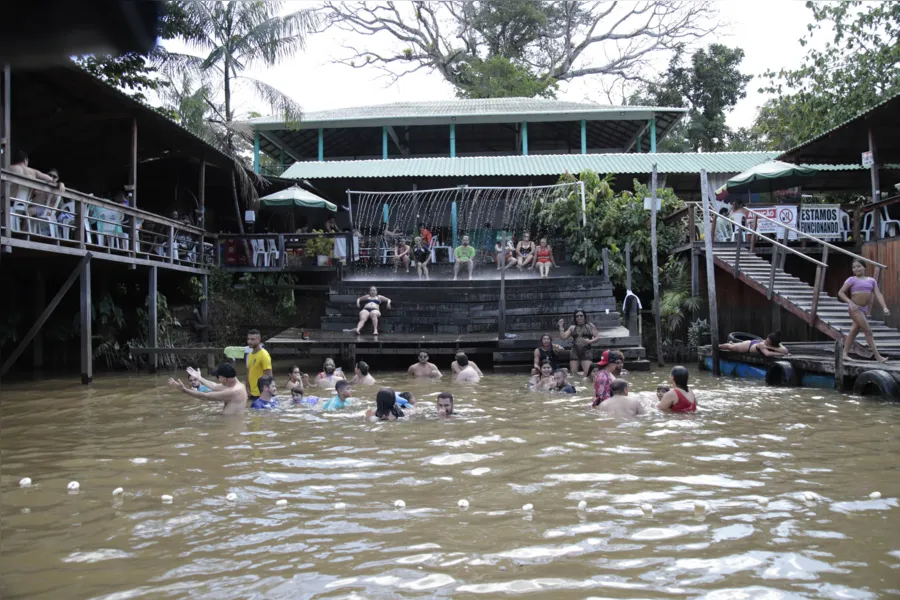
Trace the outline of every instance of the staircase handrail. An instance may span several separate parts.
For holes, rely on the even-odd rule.
[[[835,245],[829,243],[816,237],[801,231],[793,227],[759,213],[750,208],[746,208],[748,212],[753,214],[755,218],[762,218],[801,236],[812,240],[817,243],[821,244],[831,250],[842,253],[862,262],[870,264],[874,267],[885,270],[887,266],[867,258]]]
[[[775,246],[788,251],[818,266],[827,267],[828,265],[790,247],[775,240],[771,240],[771,243]],[[758,236],[763,235],[756,231],[733,220],[723,215],[716,215],[716,219],[721,219],[739,228],[748,232],[753,235]]]

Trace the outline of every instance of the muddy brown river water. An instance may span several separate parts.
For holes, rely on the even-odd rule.
[[[413,382],[399,374],[384,376],[382,382],[424,398],[416,414],[399,422],[365,423],[361,411],[374,405],[374,389],[357,389],[364,406],[329,415],[294,406],[229,421],[219,415],[220,408],[169,390],[163,376],[99,377],[89,389],[67,381],[3,385],[0,442],[0,596],[4,598],[588,598],[873,598],[900,595],[900,406],[821,390],[776,388],[693,373],[700,409],[695,415],[675,416],[655,412],[633,423],[607,419],[588,408],[589,394],[550,396],[525,391],[522,377],[490,376],[476,386]],[[449,388],[457,396],[456,419],[437,420],[432,393]],[[629,377],[649,406],[661,374],[634,374]],[[77,495],[66,493],[72,479],[81,483]],[[32,487],[19,488],[21,477],[32,477]]]

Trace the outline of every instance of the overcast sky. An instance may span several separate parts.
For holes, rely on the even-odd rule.
[[[248,74],[266,81],[293,97],[307,111],[403,101],[451,99],[455,97],[451,86],[436,74],[418,73],[407,77],[392,85],[375,68],[357,69],[331,63],[333,57],[346,55],[342,45],[347,33],[329,30],[311,37],[306,51],[272,69],[263,70],[255,69]],[[727,23],[700,44],[715,42],[743,48],[746,54],[741,71],[755,76],[747,88],[747,96],[727,118],[732,127],[749,126],[765,97],[757,92],[762,80],[758,77],[767,69],[793,68],[799,66],[806,51],[798,42],[811,19],[811,12],[802,0],[755,0],[751,2],[732,0],[720,0],[716,3],[721,21]],[[559,99],[607,103],[607,98],[597,91],[597,82],[588,77],[561,84]],[[263,104],[245,93],[239,100],[239,111],[255,110],[266,115],[270,112]],[[817,36],[817,46],[825,42],[824,36]],[[288,7],[296,10],[298,3],[292,2]]]

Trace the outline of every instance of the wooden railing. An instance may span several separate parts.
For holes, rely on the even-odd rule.
[[[0,176],[3,190],[1,231],[3,236],[28,244],[90,250],[95,257],[104,254],[115,257],[147,260],[201,269],[212,261],[212,237],[199,228],[145,211],[132,208],[70,189],[62,189],[2,169]],[[35,201],[35,193],[47,194],[49,200],[46,204]],[[10,191],[13,185],[19,186],[18,197],[12,199]]]

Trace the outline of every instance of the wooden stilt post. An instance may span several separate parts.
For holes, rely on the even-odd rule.
[[[209,294],[208,281],[208,275],[204,273],[201,277],[201,285],[202,287],[200,305],[200,316],[204,327],[201,333],[201,341],[205,343],[209,341],[209,331],[208,327],[209,323],[209,307],[208,298]]]
[[[205,202],[206,165],[205,156],[201,158],[199,178],[199,193],[198,197],[200,206],[200,210],[199,227],[205,230],[206,219]]]
[[[654,163],[651,176],[651,234],[653,281],[654,303],[653,312],[654,312],[657,347],[657,358],[658,366],[664,366],[662,330],[660,308],[659,274],[658,257],[657,220],[657,180],[658,174],[656,162]]]
[[[81,364],[81,382],[86,385],[91,383],[93,375],[92,352],[92,309],[91,286],[91,254],[87,254],[81,265],[80,284],[80,317],[81,321],[80,334]]]
[[[503,227],[501,258],[502,266],[500,270],[501,275],[500,282],[500,293],[498,301],[498,339],[501,340],[505,339],[506,327],[505,279],[507,255],[506,257],[507,231],[506,223]]]
[[[35,323],[32,327],[26,334],[19,344],[0,367],[0,377],[2,377],[21,355],[37,334],[61,301],[70,288],[74,285],[75,280],[82,275],[85,264],[89,263],[91,256],[89,252],[75,268],[68,278],[58,290],[53,298],[47,306],[43,308]]]
[[[841,339],[835,340],[834,353],[834,389],[841,392],[844,391],[844,384],[843,349],[843,343]]]
[[[157,267],[154,265],[150,267],[149,279],[148,302],[148,329],[149,343],[152,348],[158,348],[158,321],[157,298],[158,276]],[[149,357],[149,369],[151,373],[156,373],[158,366],[158,354],[154,353]]]
[[[35,287],[33,300],[37,314],[36,321],[40,318],[41,312],[46,309],[46,282],[43,270],[36,270],[34,282]],[[42,332],[39,329],[35,334],[32,344],[32,352],[33,356],[32,363],[33,368],[37,370],[43,368],[44,349]]]
[[[712,371],[715,376],[720,376],[718,319],[714,260],[710,214],[710,196],[706,170],[701,170],[700,178],[703,210],[704,239],[706,259],[707,287],[710,320]]]

